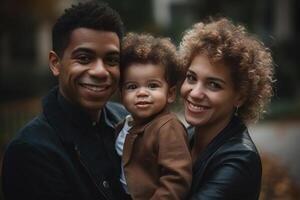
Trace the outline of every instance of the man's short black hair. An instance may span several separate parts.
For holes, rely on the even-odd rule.
[[[84,3],[80,3],[69,8],[65,10],[63,15],[58,18],[52,30],[52,49],[56,52],[58,56],[62,57],[63,53],[69,42],[72,31],[77,28],[91,28],[89,29],[108,31],[116,33],[121,41],[123,36],[123,23],[118,13],[107,5],[107,3],[99,2],[95,1],[89,1]]]

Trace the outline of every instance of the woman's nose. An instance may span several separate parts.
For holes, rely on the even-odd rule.
[[[203,88],[200,84],[197,85],[191,88],[190,92],[189,93],[190,97],[194,98],[195,99],[201,99],[205,98],[206,94],[205,96],[205,90]]]

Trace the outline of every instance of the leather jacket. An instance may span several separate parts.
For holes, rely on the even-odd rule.
[[[254,144],[249,135],[247,128],[238,117],[233,117],[231,121],[212,141],[203,152],[200,153],[193,166],[193,180],[189,200],[257,200],[259,197],[261,182],[262,169],[260,157]],[[193,128],[189,127],[189,135],[193,134]],[[191,145],[193,142],[193,137],[191,137]]]

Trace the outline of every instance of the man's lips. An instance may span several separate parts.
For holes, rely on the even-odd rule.
[[[101,92],[107,90],[110,86],[110,84],[100,84],[102,85],[97,84],[83,83],[79,83],[79,85],[93,92]]]

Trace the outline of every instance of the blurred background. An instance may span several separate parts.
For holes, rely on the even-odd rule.
[[[171,0],[106,0],[110,5],[119,12],[126,26],[126,31],[149,32],[155,35],[171,37],[174,43],[178,45],[184,30],[188,28],[194,23],[205,19],[209,16],[222,16],[231,18],[235,22],[242,24],[252,33],[262,40],[272,51],[276,66],[276,88],[274,97],[264,120],[250,126],[250,132],[263,158],[263,182],[260,200],[289,200],[300,199],[300,163],[298,159],[300,150],[300,66],[300,58],[298,50],[300,43],[299,35],[300,31],[299,0]],[[82,1],[78,0],[1,0],[0,5],[0,150],[0,163],[6,146],[15,133],[41,110],[40,101],[47,91],[56,84],[56,80],[52,77],[48,68],[48,53],[51,48],[51,28],[56,18],[62,13],[65,8]],[[180,113],[180,106],[175,106],[174,111]],[[2,199],[2,193],[0,188],[0,199]]]

